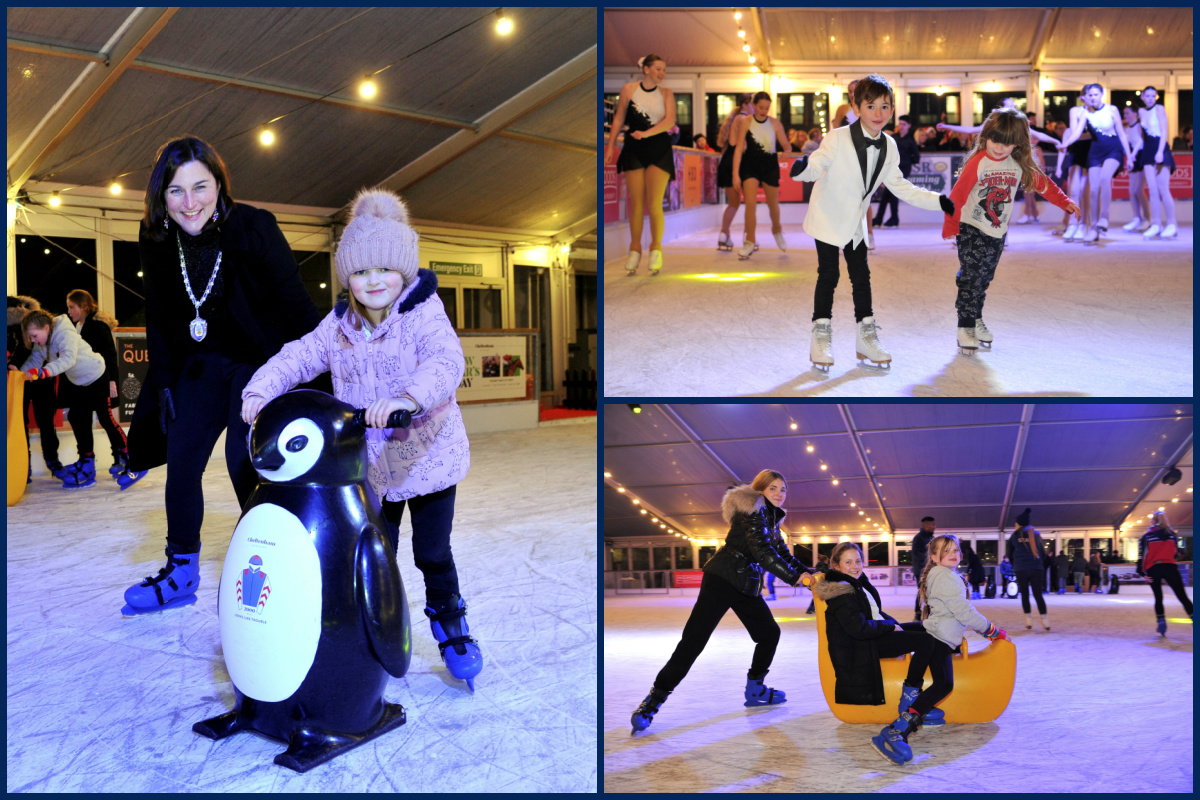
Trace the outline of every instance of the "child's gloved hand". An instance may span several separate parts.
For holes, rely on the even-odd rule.
[[[1005,630],[998,627],[993,623],[989,623],[989,628],[983,635],[991,641],[995,641],[998,639],[1008,639],[1008,637]]]
[[[943,211],[948,215],[953,216],[955,212],[955,205],[949,198],[943,195],[939,195],[939,203]]]
[[[790,178],[795,179],[807,169],[809,155],[802,155],[794,161],[790,169]]]
[[[39,380],[48,377],[48,371],[44,368],[32,368],[25,370],[26,379],[30,381]]]

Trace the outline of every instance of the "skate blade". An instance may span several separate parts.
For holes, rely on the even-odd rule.
[[[161,606],[150,608],[137,608],[127,604],[122,607],[121,612],[122,616],[127,617],[131,617],[142,616],[148,614],[157,613],[174,608],[192,605],[197,602],[198,596],[193,594],[187,597],[175,599],[166,603]]]
[[[659,275],[661,271],[662,270],[650,270],[650,275],[651,277],[655,277]]]
[[[750,256],[749,255],[745,256],[743,256],[739,254],[739,261],[742,261],[749,260]]]
[[[872,367],[885,370],[890,369],[891,360],[883,361],[875,361],[860,353],[855,353],[860,361],[860,366],[868,367]]]
[[[980,340],[979,345],[979,349],[990,350],[992,347],[992,342],[987,342]]]
[[[903,764],[908,762],[901,761],[897,761],[872,740],[871,745],[876,752],[889,763],[894,766],[903,766]]]
[[[636,269],[632,270],[627,270],[627,277],[631,277],[635,276],[636,272]]]
[[[832,363],[824,364],[826,363],[811,362],[814,369],[823,373],[828,374],[833,365]]]
[[[960,345],[959,350],[960,354],[964,355],[968,357],[972,357],[977,353],[977,348],[961,347]]]

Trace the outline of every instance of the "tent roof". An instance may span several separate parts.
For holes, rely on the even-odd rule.
[[[637,415],[626,404],[607,404],[604,417],[604,537],[662,537],[665,525],[692,537],[723,537],[728,529],[720,514],[720,501],[728,486],[748,482],[764,467],[781,472],[788,482],[786,530],[793,533],[870,533],[917,529],[925,515],[934,516],[941,530],[1008,530],[1022,508],[1033,507],[1032,523],[1041,529],[1133,525],[1159,506],[1167,506],[1173,525],[1192,526],[1192,404],[848,404],[844,405],[694,404],[642,405]],[[1165,471],[1177,464],[1184,477],[1172,487],[1160,484]]]
[[[861,63],[965,65],[975,63],[1054,64],[1078,61],[1146,63],[1168,59],[1192,61],[1192,8],[743,8],[741,24],[754,54],[771,69]],[[605,8],[605,67],[633,69],[639,57],[654,52],[665,58],[669,67],[747,67],[731,8]]]
[[[596,16],[590,8],[508,8],[516,28],[508,38],[494,33],[494,9],[484,8],[8,8],[8,162],[10,187],[30,180],[105,188],[117,175],[129,189],[144,189],[156,149],[170,137],[190,132],[214,144],[227,163],[236,198],[338,212],[361,187],[382,185],[404,194],[416,219],[552,235],[567,231],[577,236],[595,231],[595,130]],[[359,99],[356,88],[366,74],[375,72],[380,93],[370,101]],[[257,133],[269,121],[277,141],[270,149],[259,145]]]

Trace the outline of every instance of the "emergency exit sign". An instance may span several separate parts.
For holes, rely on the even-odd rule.
[[[449,262],[431,262],[430,267],[436,274],[468,276],[482,277],[483,269],[483,264],[476,264]]]

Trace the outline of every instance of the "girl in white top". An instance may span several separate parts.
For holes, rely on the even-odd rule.
[[[1132,168],[1132,158],[1118,109],[1104,101],[1104,88],[1099,84],[1086,84],[1081,95],[1083,105],[1070,109],[1070,126],[1058,148],[1062,152],[1083,134],[1085,126],[1093,137],[1087,163],[1091,222],[1082,238],[1085,244],[1095,244],[1101,234],[1107,232],[1112,178],[1121,166],[1123,154],[1126,169]]]
[[[791,155],[791,145],[779,120],[769,115],[771,100],[769,93],[759,92],[753,98],[754,113],[750,116],[738,118],[734,125],[733,141],[736,146],[732,169],[733,187],[745,200],[744,229],[744,244],[739,254],[740,260],[748,259],[755,249],[756,207],[758,187],[763,187],[769,209],[775,241],[781,251],[786,251],[786,242],[783,236],[778,203],[779,167],[775,143],[782,143],[785,155]]]
[[[627,272],[631,277],[638,268],[642,252],[643,220],[648,211],[650,219],[651,237],[649,266],[651,275],[657,275],[662,266],[662,240],[665,224],[662,203],[668,183],[675,178],[673,152],[668,132],[676,125],[675,99],[671,90],[660,85],[665,78],[665,60],[653,53],[638,60],[642,75],[641,80],[625,84],[621,89],[605,153],[605,164],[613,163],[616,143],[623,126],[628,123],[629,128],[617,165],[618,172],[624,173],[628,192],[628,215],[631,237],[631,243],[626,265]]]
[[[1123,226],[1124,230],[1132,232],[1142,232],[1150,227],[1150,214],[1148,198],[1143,191],[1144,175],[1140,168],[1143,145],[1143,134],[1137,111],[1127,106],[1122,111],[1126,137],[1130,144],[1131,152],[1134,157],[1134,168],[1129,171],[1129,192],[1133,215],[1132,220]]]
[[[1175,170],[1175,163],[1167,143],[1167,120],[1165,111],[1158,102],[1158,94],[1154,87],[1146,87],[1140,96],[1146,107],[1138,111],[1143,131],[1144,141],[1143,155],[1140,161],[1149,196],[1151,227],[1142,234],[1146,239],[1159,238],[1174,238],[1177,234],[1174,201],[1169,190],[1170,176]],[[1162,225],[1164,215],[1166,224]]]

